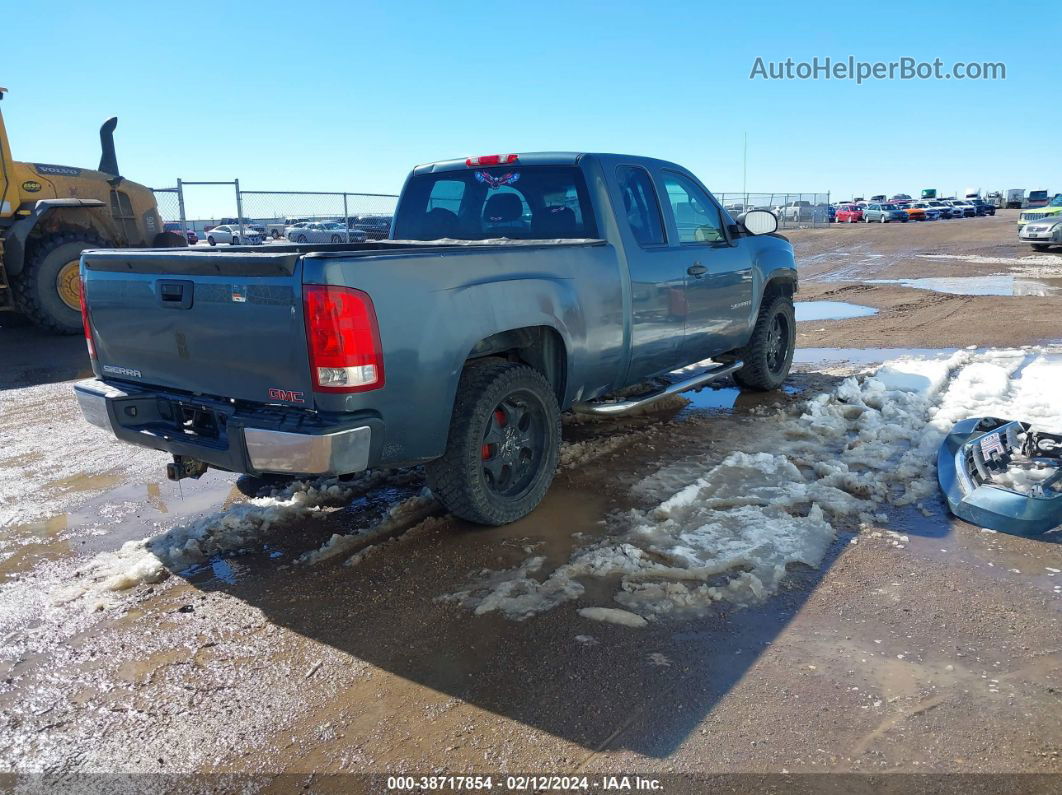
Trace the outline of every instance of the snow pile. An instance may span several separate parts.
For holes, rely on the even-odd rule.
[[[482,570],[473,580],[467,589],[437,597],[436,601],[455,603],[472,610],[477,616],[497,610],[510,619],[521,620],[550,609],[562,603],[579,597],[584,591],[583,586],[567,577],[552,576],[540,582],[529,575],[540,570],[545,562],[545,557],[533,555],[516,568],[500,571]]]
[[[320,548],[306,552],[295,560],[300,564],[313,565],[345,553],[356,547],[388,534],[416,524],[442,508],[429,489],[424,488],[420,494],[393,505],[377,525],[352,534],[334,534]],[[359,553],[350,559],[360,561],[364,556]]]
[[[358,491],[368,488],[383,476],[378,473],[371,473],[345,484],[333,478],[291,482],[271,495],[236,504],[225,510],[174,527],[158,536],[126,543],[116,551],[98,555],[76,570],[77,584],[66,589],[59,595],[58,602],[69,602],[87,595],[125,590],[139,584],[157,582],[165,578],[170,571],[182,569],[221,553],[250,547],[276,523],[322,513],[326,506],[345,503]]]
[[[732,452],[720,461],[703,458],[678,462],[645,479],[634,491],[641,498],[663,498],[652,508],[632,512],[620,534],[575,552],[569,561],[542,578],[543,558],[534,557],[512,571],[482,572],[473,587],[449,598],[481,613],[497,610],[512,618],[525,618],[584,594],[580,578],[611,578],[617,582],[616,603],[647,620],[669,615],[702,615],[714,602],[755,603],[776,592],[790,564],[819,565],[835,536],[835,529],[885,521],[884,506],[914,505],[938,492],[935,463],[940,443],[956,421],[971,416],[988,415],[1027,420],[1049,428],[1062,429],[1062,359],[1045,357],[1038,350],[962,351],[946,358],[893,360],[867,375],[847,378],[831,392],[817,395],[792,414],[757,419],[756,434],[748,436],[748,452]]]

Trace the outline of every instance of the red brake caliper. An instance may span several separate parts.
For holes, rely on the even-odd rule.
[[[505,427],[506,423],[506,418],[504,412],[500,409],[496,409],[494,412],[494,420],[498,427]],[[487,443],[481,444],[481,456],[482,460],[487,460],[492,457],[492,445]]]

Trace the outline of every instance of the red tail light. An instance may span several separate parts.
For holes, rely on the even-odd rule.
[[[80,281],[80,305],[83,324],[83,329],[89,356],[91,360],[95,360],[96,356],[87,306],[85,284],[83,276]]]
[[[492,155],[484,155],[466,158],[466,166],[471,167],[504,165],[514,163],[518,161],[518,154],[513,154],[503,155],[496,154]]]
[[[315,390],[330,392],[361,392],[379,388],[384,385],[383,359],[377,319],[372,301],[366,293],[355,289],[333,286],[308,285],[304,289],[304,307],[309,356]]]

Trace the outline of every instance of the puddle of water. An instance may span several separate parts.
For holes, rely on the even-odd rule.
[[[795,313],[797,322],[847,319],[870,316],[876,314],[878,309],[845,302],[831,301],[803,301],[795,304]]]
[[[975,296],[1045,296],[1062,295],[1062,279],[1029,279],[1006,275],[992,275],[994,276],[938,277],[907,279],[882,279],[866,280],[870,284],[897,284],[905,287],[928,290],[940,293]]]
[[[936,358],[948,356],[955,352],[957,348],[875,348],[867,349],[816,347],[803,348],[798,347],[794,354],[794,363],[805,364],[821,364],[831,362],[848,362],[854,364],[877,364],[892,359],[903,357]]]
[[[730,410],[761,405],[765,402],[775,402],[777,394],[770,400],[764,401],[763,396],[771,397],[771,393],[755,393],[745,392],[736,387],[705,387],[698,391],[685,392],[681,395],[690,401],[689,408],[707,410]],[[789,395],[799,394],[802,390],[789,384],[783,386],[782,391]]]

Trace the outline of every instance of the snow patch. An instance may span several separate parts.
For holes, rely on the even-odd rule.
[[[292,482],[266,496],[236,504],[225,510],[178,525],[159,535],[126,543],[116,551],[98,554],[75,571],[76,584],[63,589],[55,598],[58,603],[70,602],[85,597],[105,598],[107,593],[125,590],[140,584],[157,582],[165,578],[170,571],[180,570],[216,555],[253,546],[274,524],[308,516],[323,515],[328,506],[346,503],[355,492],[363,491],[384,480],[387,473],[369,473],[348,483],[331,478]]]
[[[588,619],[635,628],[641,628],[647,626],[647,621],[642,617],[634,613],[620,609],[600,607],[586,607],[578,610],[579,615]]]
[[[1062,430],[1062,357],[1045,355],[1046,349],[959,351],[944,359],[909,358],[889,361],[873,372],[845,379],[832,392],[816,395],[794,412],[779,413],[761,423],[748,447],[761,446],[761,451],[732,452],[721,460],[704,457],[677,462],[646,478],[633,492],[642,499],[660,499],[654,507],[629,513],[619,534],[574,552],[569,561],[542,577],[543,559],[538,556],[507,572],[482,571],[473,587],[449,597],[480,613],[495,609],[520,620],[582,595],[585,578],[611,578],[617,582],[616,603],[644,619],[703,614],[716,602],[755,604],[777,591],[791,564],[819,565],[835,537],[835,527],[866,528],[886,521],[885,506],[921,505],[928,498],[939,499],[935,465],[938,447],[956,421],[972,416],[996,416],[1029,421],[1046,429]],[[892,540],[898,548],[907,540]]]

